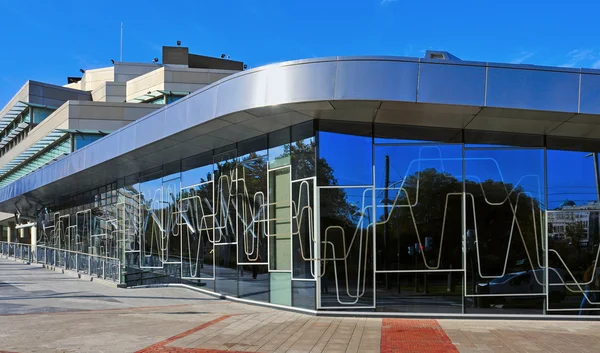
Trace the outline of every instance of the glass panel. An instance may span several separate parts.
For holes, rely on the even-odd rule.
[[[238,185],[236,179],[236,150],[231,150],[214,156],[214,179],[216,183],[215,187],[214,216],[215,268],[216,277],[215,286],[215,291],[236,296],[238,295],[238,273],[239,269],[237,263],[237,246],[235,243],[237,239],[237,210],[238,199],[237,195]]]
[[[215,253],[216,267],[216,272],[215,291],[221,293],[236,296],[238,295],[238,268],[236,258],[236,244],[216,244],[214,252]]]
[[[203,181],[196,184],[183,187],[181,197],[182,202],[181,209],[182,212],[181,221],[183,225],[181,229],[182,239],[182,276],[185,278],[214,278],[213,268],[214,252],[214,234],[213,226],[214,217],[212,209],[213,201],[213,182],[211,181]]]
[[[314,202],[313,198],[314,192],[314,179],[298,181],[292,182],[292,211],[293,269],[293,278],[314,279],[316,273],[315,264],[316,238],[314,231]]]
[[[167,96],[167,104],[173,103],[174,102],[184,97],[185,96],[178,95],[174,95],[172,94]]]
[[[598,268],[600,210],[598,206],[597,174],[594,168],[594,153],[549,150],[547,154],[548,162],[548,234],[549,248],[548,253],[549,271],[548,275],[549,299],[547,309],[548,314],[585,315],[598,315],[600,311],[600,268]]]
[[[361,136],[319,131],[318,134],[319,147],[318,172],[318,185],[372,185],[372,137]]]
[[[166,261],[176,263],[181,261],[181,245],[181,228],[177,221],[179,216],[180,186],[181,188],[179,173],[163,178],[162,193],[163,192],[161,209],[163,222],[162,224],[163,234],[163,241],[164,257]]]
[[[74,138],[74,150],[77,150],[92,143],[93,142],[98,140],[105,136],[101,135],[93,134],[86,134],[84,135],[75,135]]]
[[[290,129],[286,128],[269,134],[268,137],[268,144],[269,166],[271,169],[290,164]]]
[[[462,145],[456,145],[398,145],[396,146],[376,146],[375,151],[376,186],[377,190],[376,197],[378,226],[377,233],[377,268],[381,270],[427,270],[462,269],[462,174]],[[391,286],[395,276],[389,275],[387,286]]]
[[[267,265],[239,265],[239,297],[247,299],[265,302],[269,302],[269,285],[270,283],[268,269]]]
[[[316,143],[314,137],[304,139],[291,143],[290,149],[292,170],[292,178],[295,180],[315,176],[316,172]]]
[[[237,211],[238,247],[239,281],[239,295],[244,298],[268,302],[269,298],[268,249],[267,226],[268,207],[267,200],[267,167],[268,161],[266,151],[259,151],[250,153],[239,158],[239,162],[237,166],[238,204]]]
[[[320,228],[321,246],[320,250],[321,266],[320,280],[321,289],[320,306],[324,308],[357,307],[373,307],[373,225],[372,188],[319,188],[320,210]]]
[[[465,165],[467,268],[467,294],[466,303],[468,312],[495,312],[519,314],[537,314],[541,313],[545,290],[545,234],[544,151],[539,149],[465,149]]]
[[[463,307],[462,303],[463,283],[463,272],[428,272],[402,273],[394,274],[394,280],[401,284],[392,288],[386,288],[385,285],[386,278],[385,274],[377,274],[377,311],[382,312],[401,312],[424,313],[462,313]]]
[[[181,194],[181,225],[182,258],[181,277],[189,281],[194,280],[194,283],[207,283],[205,289],[214,290],[215,281],[210,279],[215,277],[215,253],[214,242],[215,238],[214,225],[214,192],[212,156],[202,155],[188,158],[182,162],[182,168],[194,168],[181,172],[181,181],[182,185]],[[201,278],[203,280],[195,280]]]
[[[283,168],[272,171],[269,171],[269,213],[268,217],[269,223],[269,229],[268,227],[270,246],[269,253],[270,270],[284,270],[291,271],[291,220],[290,197],[290,168]]]
[[[462,145],[387,145],[375,146],[377,225],[377,269],[383,272],[377,275],[377,310],[419,312],[462,312],[462,272],[439,272],[443,270],[460,270],[462,266],[462,193],[463,186],[462,157]]]
[[[163,222],[162,215],[163,199],[162,178],[158,178],[149,180],[139,183],[139,189],[141,200],[141,244],[141,266],[146,267],[162,268],[164,260],[162,226]]]
[[[33,123],[37,124],[41,122],[51,114],[55,111],[54,110],[42,108],[35,107],[34,109],[33,107]]]
[[[315,310],[315,305],[316,301],[315,297],[316,291],[316,281],[292,281],[292,295],[293,301],[292,306],[302,308],[313,310]]]
[[[291,306],[292,302],[292,288],[291,273],[277,272],[271,272],[269,278],[270,276],[270,302],[276,304],[288,306]]]
[[[266,155],[259,156],[255,152],[240,158],[240,161],[237,167],[237,182],[239,190],[238,209],[238,247],[239,251],[238,262],[250,264],[259,263],[267,263],[268,256],[267,223],[268,210],[267,199],[267,159]]]
[[[238,198],[237,193],[236,170],[236,151],[232,150],[214,156],[214,179],[216,183],[215,188],[215,203],[214,207],[215,217],[215,243],[235,243],[237,239],[236,232],[237,224],[236,220],[237,214],[236,210]]]

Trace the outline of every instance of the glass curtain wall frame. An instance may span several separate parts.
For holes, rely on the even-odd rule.
[[[548,272],[546,263],[548,246],[546,237],[547,233],[546,223],[547,205],[547,186],[546,178],[548,174],[546,166],[546,148],[539,145],[541,138],[533,141],[529,138],[525,139],[527,147],[523,148],[511,146],[514,141],[509,134],[500,134],[496,136],[492,134],[483,134],[484,139],[476,144],[470,144],[464,140],[466,133],[461,134],[446,134],[451,141],[456,143],[455,159],[458,164],[458,172],[454,173],[458,176],[457,203],[456,207],[451,207],[457,212],[458,220],[456,226],[458,230],[456,242],[458,253],[450,262],[458,262],[447,269],[439,268],[438,270],[450,270],[442,277],[433,280],[441,282],[447,278],[447,291],[455,292],[454,299],[455,306],[451,311],[441,310],[401,310],[406,312],[436,313],[440,312],[461,313],[473,313],[470,301],[473,296],[488,294],[484,297],[500,297],[508,301],[496,304],[494,299],[482,305],[490,308],[519,309],[512,312],[497,313],[520,316],[545,314],[546,298],[551,295],[552,290],[548,290],[549,284],[547,276]],[[478,222],[485,218],[485,208],[480,207],[483,214],[479,220],[474,220],[474,212],[467,209],[468,204],[478,204],[477,198],[485,201],[482,190],[490,192],[486,187],[494,188],[494,183],[505,186],[499,189],[504,189],[505,196],[510,205],[504,207],[509,210],[509,217],[501,217],[503,222],[509,222],[508,234],[501,238],[506,241],[504,250],[515,252],[511,256],[519,256],[524,254],[527,260],[515,259],[513,267],[529,265],[533,262],[536,267],[528,271],[521,271],[511,285],[516,286],[528,286],[527,281],[520,281],[520,277],[535,276],[533,280],[539,280],[519,293],[510,290],[506,293],[470,293],[469,289],[472,283],[478,282],[469,278],[469,274],[472,266],[468,265],[468,235],[473,235],[473,230],[467,234],[468,225],[473,228],[474,222]],[[505,180],[501,178],[486,177],[486,183],[474,182],[467,170],[471,171],[481,169],[476,166],[478,158],[482,160],[484,159],[476,154],[487,153],[492,155],[486,159],[501,158],[510,158],[511,150],[518,154],[519,158],[526,160],[515,160],[510,164],[503,162],[508,169]],[[511,227],[518,228],[525,228],[530,226],[535,228],[528,229],[525,235],[518,237],[523,238],[520,251],[515,251],[507,248],[515,245],[509,242]],[[400,140],[378,140],[380,145],[394,144],[403,146],[414,145],[426,145],[430,148],[439,142],[418,138],[417,142],[406,139]],[[536,169],[532,172],[537,182],[532,185],[519,185],[519,179],[524,176],[516,174],[527,174],[527,168]],[[527,305],[523,305],[522,300],[530,297],[542,298],[535,305],[534,312],[526,312]],[[432,239],[424,241],[429,244],[420,244],[419,249],[406,250],[407,254],[422,251],[428,252],[425,248],[434,247],[436,242]],[[481,287],[491,287],[490,282],[497,279],[504,279],[502,275],[498,275],[476,284]],[[411,278],[404,280],[410,288],[415,282],[417,286],[424,285],[427,280],[423,279],[415,281]],[[375,183],[381,183],[377,178],[378,172],[376,152],[373,150],[375,171]],[[322,218],[323,200],[321,196],[318,200],[318,219]],[[480,190],[478,198],[468,195],[472,188],[477,185]],[[518,200],[510,199],[510,195],[515,195],[519,187],[524,187]],[[377,227],[375,241],[380,242],[382,230]],[[317,133],[320,149],[322,146],[322,132],[320,129]],[[378,273],[376,281],[378,283],[386,280],[384,275]],[[377,303],[377,311],[391,311],[384,308],[381,303]],[[330,153],[344,153],[343,148],[337,149],[333,148]],[[318,294],[322,296],[323,290],[322,281],[321,279]],[[386,208],[379,204],[383,200],[374,203],[375,208]],[[352,166],[361,165],[361,160],[354,160]],[[482,137],[470,132],[469,137]],[[443,147],[448,148],[449,144],[443,143]],[[457,136],[462,136],[462,139],[456,140]],[[489,311],[483,314],[495,314]],[[325,132],[330,133],[333,129],[329,129]],[[519,162],[524,165],[519,169]],[[492,200],[492,204],[500,203]],[[322,229],[318,234],[322,237]],[[379,259],[374,262],[379,265]],[[457,276],[447,276],[451,273]],[[492,206],[500,207],[500,204]],[[375,294],[380,295],[379,290]],[[532,212],[529,216],[527,211]],[[383,202],[384,206],[388,202]],[[514,261],[510,257],[510,262]],[[320,262],[322,267],[322,258]],[[514,297],[518,298],[513,301]]]
[[[422,313],[463,313],[462,291],[464,272],[462,257],[463,212],[462,208],[463,190],[463,144],[441,144],[433,142],[382,141],[374,144],[374,163],[376,192],[375,205],[377,211],[376,284],[376,311]]]
[[[318,280],[317,285],[317,310],[371,310],[375,308],[374,281],[374,266],[373,255],[375,243],[374,200],[372,137],[368,126],[362,126],[367,127],[362,134],[347,134],[336,132],[335,126],[329,131],[317,131],[318,150],[317,161],[317,229],[318,241],[317,254],[318,258],[317,265]],[[341,124],[346,128],[352,125]]]
[[[238,286],[239,270],[237,262],[237,233],[238,225],[237,221],[238,209],[237,160],[237,150],[234,148],[222,152],[213,156],[213,176],[216,188],[215,192],[216,200],[213,206],[215,217],[215,244],[214,253],[216,266],[215,271],[215,291],[227,295],[238,296]]]
[[[598,267],[600,235],[600,209],[598,205],[599,193],[598,185],[600,182],[599,177],[597,153],[591,152],[555,150],[549,149],[547,153],[548,185],[548,215],[547,219],[548,241],[548,296],[546,312],[553,315],[572,315],[597,317],[600,313],[600,271]]]
[[[139,187],[138,191],[140,195],[140,226],[139,230],[140,234],[141,251],[140,256],[140,269],[163,269],[165,260],[163,216],[164,192],[162,182],[162,169],[148,173],[140,177]]]
[[[180,216],[180,221],[182,225],[182,256],[181,279],[192,281],[211,281],[211,290],[214,290],[214,282],[216,277],[215,250],[215,215],[214,211],[215,199],[215,190],[214,186],[212,154],[201,166],[182,172],[182,178]]]
[[[83,202],[66,203],[45,214],[45,228],[37,242],[63,250],[83,251],[97,255],[131,254],[154,253],[155,257],[182,263],[167,266],[155,261],[175,281],[186,283],[208,283],[207,289],[251,300],[311,309],[434,314],[474,314],[524,316],[544,314],[589,316],[600,313],[600,286],[595,283],[600,272],[592,262],[598,259],[600,238],[600,213],[594,156],[582,151],[567,151],[535,146],[520,147],[510,146],[510,139],[484,135],[473,144],[467,133],[442,133],[443,141],[418,135],[383,139],[362,126],[351,131],[322,131],[313,136],[294,137],[294,127],[273,134],[254,157],[241,144],[209,153],[211,158],[197,162],[193,171],[180,162],[171,173],[168,166],[136,176],[135,180],[88,191]],[[152,203],[162,226],[168,225],[170,240],[164,239],[159,252],[149,233],[134,229],[133,223],[142,224]],[[267,261],[252,262],[246,257],[256,245],[245,248],[262,223],[271,224],[267,232]],[[347,234],[327,235],[336,248],[335,257],[330,244],[325,249],[325,229],[337,225]],[[252,287],[253,268],[262,266],[257,275],[269,285]],[[122,246],[106,237],[95,239],[94,235],[113,233],[124,240]],[[272,246],[270,235],[289,234],[279,245]],[[167,192],[169,183],[180,185],[172,196]],[[230,177],[226,187],[218,185],[221,175]],[[255,216],[262,206],[269,211],[265,218]],[[267,202],[254,198],[254,194],[267,192]],[[180,250],[164,247],[174,241]],[[244,232],[254,218],[252,232]],[[251,181],[257,185],[243,190]],[[149,189],[159,190],[154,197]],[[231,197],[226,203],[216,201]],[[269,258],[274,254],[282,261]]]
[[[465,234],[465,249],[463,253],[465,268],[464,295],[465,299],[465,312],[481,314],[543,315],[547,292],[547,280],[546,253],[547,249],[546,222],[546,161],[544,148],[481,147],[464,146]]]

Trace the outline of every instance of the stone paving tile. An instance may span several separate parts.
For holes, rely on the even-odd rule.
[[[421,351],[444,352],[435,348],[435,344],[448,343],[443,349],[453,348],[461,352],[541,352],[558,353],[600,352],[600,322],[501,320],[422,320],[337,317],[320,317],[225,301],[187,290],[175,288],[119,289],[74,279],[58,273],[0,259],[0,280],[11,279],[15,284],[11,291],[0,290],[0,351],[25,353],[76,352],[110,353],[142,351],[156,353],[212,353],[245,351],[266,353],[279,352],[337,352],[360,353],[402,351],[408,341],[397,337],[404,335],[415,341],[406,351],[413,353]],[[386,324],[389,320],[400,332],[390,331]]]
[[[377,318],[369,318],[366,319],[359,347],[359,352],[379,352],[381,343],[381,319]]]
[[[325,322],[329,322],[329,325],[323,334],[319,339],[310,352],[313,353],[323,352],[325,348],[325,347],[336,330],[340,322],[331,318],[326,318],[329,319]]]
[[[300,338],[289,348],[288,352],[296,351],[300,352],[310,352],[320,339],[329,327],[331,323],[327,320],[323,320],[323,318],[317,318],[311,325],[310,327],[305,330]]]
[[[287,312],[277,317],[273,323],[277,326],[269,333],[247,348],[246,351],[251,351],[270,352],[274,350],[279,347],[273,344],[277,337],[281,337],[281,332],[294,322],[301,314]]]
[[[265,344],[258,348],[258,351],[263,352],[274,352],[280,348],[285,342],[289,340],[290,336],[299,330],[308,321],[308,317],[300,314],[297,314],[290,318],[289,324],[288,324],[280,330],[276,336],[270,337],[269,341],[265,343]]]
[[[301,325],[299,325],[298,329],[292,332],[288,332],[292,334],[287,336],[290,337],[286,340],[274,351],[275,353],[286,352],[294,345],[306,330],[309,330],[313,323],[314,323],[319,319],[316,317],[311,317],[306,320],[301,320]]]
[[[366,318],[361,318],[359,319],[358,319],[351,337],[350,338],[347,349],[347,353],[356,353],[359,351],[359,347],[362,336],[363,330],[364,332],[364,327],[366,322]]]

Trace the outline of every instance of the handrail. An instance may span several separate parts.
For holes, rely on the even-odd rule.
[[[17,243],[9,243],[4,241],[0,241],[0,254],[4,256],[25,260],[29,263],[33,262],[48,265],[57,268],[62,268],[65,270],[72,270],[78,273],[85,273],[91,276],[110,280],[117,283],[121,282],[121,263],[120,259],[116,258],[70,250],[40,245],[33,247],[29,244]]]
[[[77,251],[64,249],[51,247],[42,245],[37,245],[37,248],[41,248],[52,249],[56,251],[59,251],[71,253],[85,256],[89,256],[94,257],[103,258],[107,260],[113,260],[120,261],[120,259],[118,258],[105,256],[93,254]]]
[[[31,245],[29,244],[8,242],[0,241],[0,254],[4,256],[22,260],[31,263]]]

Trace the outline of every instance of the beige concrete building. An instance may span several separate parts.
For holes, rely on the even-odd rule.
[[[68,77],[68,83],[63,86],[29,80],[0,111],[0,189],[32,172],[69,154],[190,93],[232,74],[245,69],[242,62],[190,54],[187,47],[172,47],[163,47],[162,62],[157,58],[149,63],[113,62],[112,66],[85,70],[81,69],[82,77]],[[18,214],[0,213],[1,241],[36,243],[35,219],[28,219]]]

